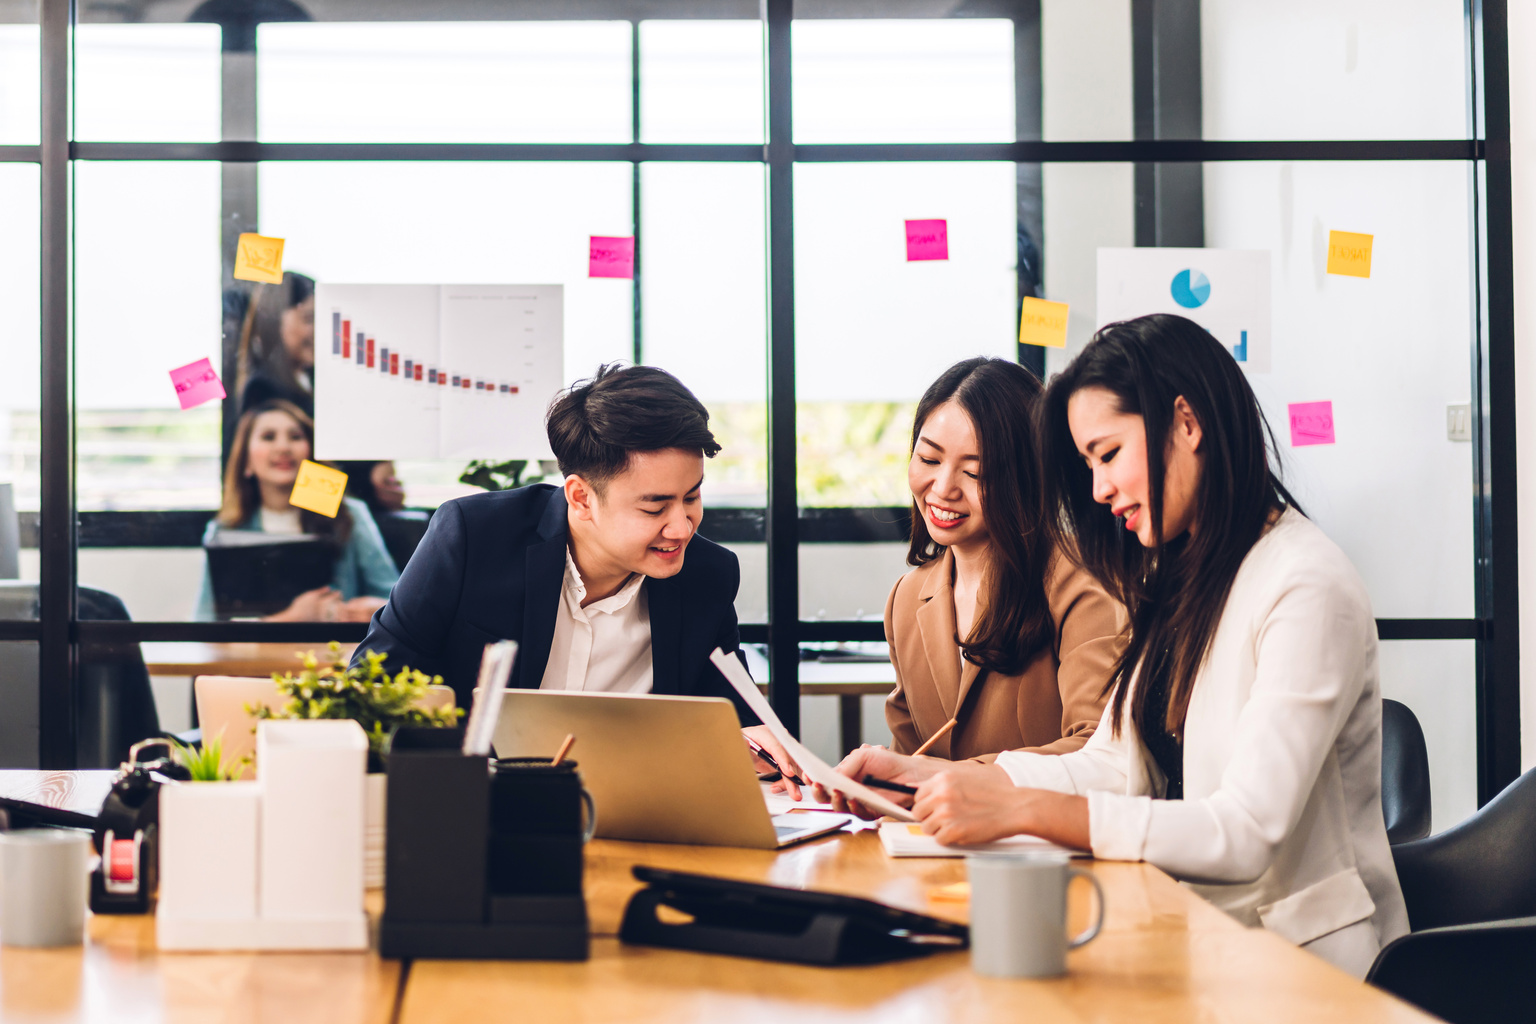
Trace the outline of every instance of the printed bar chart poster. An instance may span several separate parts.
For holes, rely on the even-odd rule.
[[[531,459],[551,458],[543,416],[552,398],[566,384],[563,360],[563,287],[559,285],[382,285],[321,283],[316,288],[315,457],[328,460]]]
[[[1096,327],[1157,312],[1183,315],[1205,327],[1249,372],[1270,373],[1271,299],[1270,254],[1267,250],[1238,250],[1140,247],[1097,249]]]

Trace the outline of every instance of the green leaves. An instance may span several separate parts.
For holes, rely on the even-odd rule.
[[[170,740],[173,758],[189,770],[193,782],[213,782],[234,780],[244,773],[246,765],[241,763],[236,771],[226,771],[222,766],[222,732],[214,737],[205,739],[200,749],[187,745],[175,740]]]
[[[521,477],[528,465],[527,460],[516,460],[497,463],[483,460],[476,460],[469,463],[459,478],[459,482],[491,491],[513,489],[520,486]]]
[[[364,652],[364,665],[351,669],[342,658],[339,643],[330,643],[328,660],[323,666],[312,651],[304,657],[304,670],[299,674],[273,675],[274,681],[287,700],[279,709],[247,706],[247,712],[260,719],[349,719],[357,721],[367,735],[372,753],[384,756],[395,730],[403,726],[454,727],[464,712],[457,708],[424,709],[416,705],[431,685],[440,685],[443,680],[406,667],[391,677],[383,666],[387,655],[370,650]]]

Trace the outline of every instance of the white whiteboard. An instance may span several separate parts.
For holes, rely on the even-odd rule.
[[[564,386],[562,285],[405,285],[319,284],[316,297],[316,457],[334,459],[550,458],[543,417],[552,398]]]

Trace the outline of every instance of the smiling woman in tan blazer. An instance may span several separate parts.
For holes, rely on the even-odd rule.
[[[953,720],[957,723],[925,752],[938,758],[991,760],[1004,749],[1062,754],[1082,747],[1100,720],[1109,681],[1121,651],[1124,611],[1089,574],[1052,548],[1041,525],[1043,508],[1031,418],[1041,390],[1038,380],[1020,365],[1002,359],[971,359],[949,368],[924,395],[915,419],[909,477],[914,504],[910,563],[917,567],[894,585],[885,610],[885,631],[898,682],[885,707],[895,753],[911,754]]]

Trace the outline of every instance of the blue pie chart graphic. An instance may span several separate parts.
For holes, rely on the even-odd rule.
[[[1202,306],[1209,298],[1211,291],[1210,282],[1202,272],[1192,269],[1186,269],[1177,273],[1172,280],[1171,287],[1172,298],[1182,307],[1192,309]]]

